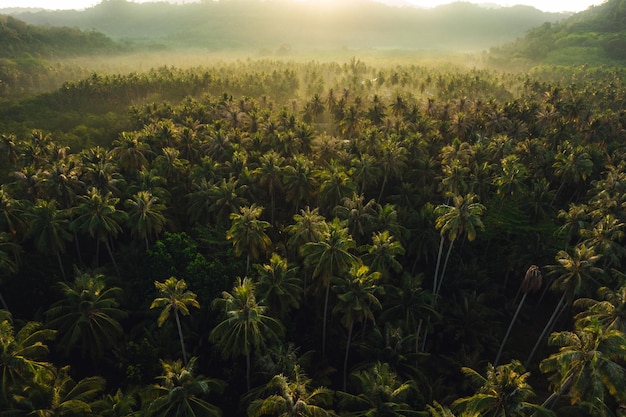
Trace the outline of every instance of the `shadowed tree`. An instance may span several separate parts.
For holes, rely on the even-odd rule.
[[[299,308],[302,295],[302,283],[298,273],[298,268],[288,264],[287,260],[276,253],[273,253],[268,264],[259,265],[255,265],[258,276],[257,292],[260,300],[263,300],[274,312],[279,318],[283,318],[293,308]]]
[[[575,316],[576,327],[583,328],[595,324],[606,330],[618,330],[626,334],[626,286],[623,286],[617,290],[613,291],[606,287],[601,287],[598,291],[598,300],[590,298],[580,298],[574,301],[574,307],[583,308],[585,309]]]
[[[157,321],[158,326],[161,327],[169,317],[171,312],[173,311],[176,323],[180,341],[184,364],[187,365],[188,361],[184,343],[184,339],[179,314],[186,315],[190,314],[189,307],[200,308],[200,304],[196,299],[196,294],[187,290],[187,283],[183,280],[179,280],[175,277],[171,277],[162,283],[155,280],[154,285],[162,297],[155,298],[151,304],[150,308],[162,308],[161,312]]]
[[[74,229],[87,234],[96,239],[99,248],[100,242],[104,242],[117,273],[120,277],[120,272],[109,242],[109,238],[115,238],[122,230],[122,225],[127,217],[126,213],[117,209],[116,205],[120,201],[109,192],[104,195],[96,188],[92,187],[85,196],[79,196],[79,204],[76,208],[76,216],[70,224]],[[96,252],[96,260],[97,262],[98,250]]]
[[[246,273],[248,273],[250,268],[250,260],[259,258],[261,254],[265,254],[271,246],[271,241],[265,230],[271,226],[269,222],[265,221],[259,219],[264,208],[254,204],[248,207],[240,207],[240,214],[235,213],[231,213],[230,217],[232,222],[231,226],[226,235],[227,239],[232,241],[233,247],[236,255],[239,256],[245,252],[246,254]]]
[[[368,266],[355,262],[350,269],[350,275],[348,279],[338,279],[332,290],[337,292],[338,302],[332,312],[340,315],[340,321],[348,331],[344,361],[344,370],[343,391],[347,390],[348,362],[349,352],[355,323],[364,323],[368,320],[375,321],[374,317],[373,310],[382,308],[379,300],[376,296],[376,292],[383,293],[382,287],[378,287],[376,282],[380,279],[381,275],[379,272],[371,272]]]
[[[357,259],[350,251],[355,249],[356,245],[354,241],[340,221],[336,218],[332,223],[328,225],[328,231],[324,232],[319,241],[306,243],[302,246],[301,253],[304,257],[304,262],[306,266],[313,269],[311,276],[319,281],[321,287],[325,288],[322,340],[322,353],[325,355],[327,314],[331,283],[334,277],[338,277],[346,274]]]
[[[276,375],[264,386],[258,398],[252,401],[248,407],[246,414],[250,417],[274,416],[279,417],[327,417],[336,416],[334,411],[326,409],[332,405],[332,391],[322,387],[310,390],[311,381],[297,364],[291,378],[282,374]]]
[[[153,387],[154,399],[146,403],[146,415],[152,417],[221,417],[221,409],[205,400],[208,395],[221,393],[225,384],[218,380],[194,375],[195,371],[197,358],[193,356],[187,365],[183,365],[180,360],[174,361],[161,361],[162,375],[157,377],[158,381]]]
[[[381,273],[382,280],[387,283],[391,276],[391,272],[400,273],[402,270],[402,264],[395,258],[405,253],[401,243],[397,241],[390,235],[389,231],[385,230],[382,232],[375,232],[372,236],[372,243],[361,247],[360,250],[366,252],[362,257],[365,263],[368,264],[371,270]]]
[[[246,371],[247,388],[249,392],[251,385],[250,377],[251,357],[253,352],[259,353],[265,349],[268,342],[275,342],[280,340],[284,332],[282,323],[266,314],[266,307],[256,300],[256,290],[254,282],[248,278],[238,278],[236,284],[231,292],[223,292],[222,297],[214,300],[213,305],[223,311],[227,317],[210,332],[209,339],[218,346],[224,358],[234,358],[243,354],[246,358]]]
[[[527,401],[536,395],[527,380],[530,375],[518,360],[508,364],[495,367],[488,363],[486,378],[471,368],[462,368],[463,373],[469,377],[478,388],[477,392],[471,396],[458,399],[453,403],[452,407],[462,412],[464,416],[505,417],[521,417],[529,415],[542,416],[554,416],[551,412],[538,405]]]
[[[314,208],[312,211],[308,206],[304,209],[300,210],[300,214],[295,214],[293,217],[295,223],[286,227],[286,232],[291,235],[287,242],[287,246],[295,253],[299,253],[304,245],[310,242],[318,242],[329,230],[324,217],[319,212],[319,208]]]
[[[126,317],[126,312],[118,308],[119,304],[117,300],[121,295],[122,291],[119,287],[107,287],[105,275],[76,270],[75,282],[69,283],[62,282],[58,284],[63,295],[61,299],[45,312],[48,318],[47,327],[58,330],[59,338],[59,346],[68,357],[75,348],[80,350],[83,356],[88,354],[94,362],[103,357],[105,352],[113,348],[123,335],[123,330],[118,320]]]
[[[29,322],[23,325],[16,333],[9,313],[0,312],[0,409],[8,409],[14,395],[19,394],[21,389],[30,383],[38,372],[52,373],[53,365],[45,361],[48,354],[47,342],[54,339],[55,331],[50,329],[43,329],[39,322]]]
[[[146,245],[146,250],[150,250],[149,239],[159,234],[165,228],[166,220],[164,213],[166,209],[165,205],[160,203],[158,197],[152,195],[151,191],[139,191],[131,198],[126,200],[126,206],[128,210],[128,214],[127,223],[131,230],[132,235],[136,238],[144,240]]]

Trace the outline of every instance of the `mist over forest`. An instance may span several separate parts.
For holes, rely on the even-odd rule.
[[[626,0],[611,0],[574,15],[548,14],[526,7],[492,9],[461,3],[425,10],[364,1],[317,4],[284,1],[222,0],[183,5],[107,0],[85,11],[0,10],[0,417],[344,417],[624,417],[626,406]]]

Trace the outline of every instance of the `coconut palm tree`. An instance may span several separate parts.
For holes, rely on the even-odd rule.
[[[437,258],[437,264],[434,278],[433,287],[434,303],[439,293],[447,265],[449,255],[456,239],[464,235],[469,241],[473,241],[476,237],[478,229],[484,229],[484,226],[480,218],[486,209],[483,205],[476,201],[476,195],[470,193],[464,196],[453,196],[453,205],[444,204],[439,206],[434,210],[437,216],[435,224],[436,228],[439,229],[442,237],[447,235],[450,244],[441,273],[438,277],[438,269],[441,258],[442,251],[442,247],[440,246]]]
[[[74,349],[79,349],[84,357],[87,353],[95,363],[99,359],[116,344],[123,335],[123,330],[118,320],[125,317],[126,313],[118,307],[118,299],[122,293],[121,287],[108,287],[105,276],[101,274],[81,271],[76,268],[74,281],[70,283],[60,282],[58,286],[62,293],[63,298],[56,302],[45,313],[48,320],[47,327],[58,330],[59,338],[59,346],[68,357]]]
[[[18,394],[22,388],[30,383],[38,372],[53,372],[53,365],[45,360],[48,354],[47,342],[54,339],[55,334],[54,330],[42,328],[41,322],[29,322],[24,325],[16,332],[9,313],[0,312],[0,333],[0,408],[7,409],[12,400],[13,394]]]
[[[146,250],[150,250],[149,239],[157,235],[164,229],[166,222],[166,218],[164,214],[166,209],[165,205],[160,202],[158,197],[154,196],[150,191],[138,191],[133,197],[126,200],[126,206],[128,210],[128,214],[127,223],[131,230],[132,235],[137,238],[144,240],[146,245]]]
[[[274,224],[275,200],[276,193],[281,191],[283,188],[282,174],[283,168],[282,168],[285,158],[274,151],[271,151],[260,156],[259,167],[252,171],[253,175],[257,176],[260,184],[266,187],[270,197],[271,224]]]
[[[287,246],[291,249],[293,253],[299,253],[304,245],[310,242],[318,242],[329,230],[324,217],[319,212],[317,207],[312,210],[308,206],[301,210],[299,214],[295,214],[293,217],[295,223],[286,227],[285,230],[290,236],[287,242]]]
[[[285,198],[287,202],[292,203],[296,212],[297,212],[301,204],[306,204],[312,201],[318,188],[317,179],[314,174],[314,165],[311,159],[301,153],[294,156],[292,161],[283,168],[283,185],[285,192]]]
[[[281,374],[275,375],[263,388],[258,398],[252,401],[248,407],[246,414],[250,417],[274,416],[281,417],[329,417],[337,415],[327,408],[332,405],[332,390],[321,387],[310,390],[311,381],[297,364],[291,377]]]
[[[568,331],[553,333],[549,339],[549,344],[558,347],[559,351],[551,355],[540,363],[540,370],[545,373],[549,373],[555,392],[544,402],[544,406],[552,406],[555,399],[562,395],[568,395],[571,404],[575,405],[584,402],[597,403],[603,403],[608,394],[621,402],[626,401],[626,392],[623,388],[626,383],[626,370],[622,365],[626,359],[626,336],[621,331],[612,329],[604,329],[596,325],[586,327]]]
[[[323,321],[322,342],[322,353],[325,355],[327,314],[331,283],[333,278],[344,275],[348,272],[357,259],[350,251],[355,249],[356,245],[354,241],[340,221],[336,218],[332,223],[328,225],[328,231],[324,233],[319,241],[306,243],[302,246],[301,253],[304,257],[304,262],[306,266],[313,269],[311,275],[313,279],[317,279],[325,290]]]
[[[70,223],[66,210],[58,210],[56,200],[37,200],[32,209],[32,219],[28,236],[34,239],[35,246],[38,251],[44,254],[53,253],[56,255],[64,280],[67,280],[65,271],[61,257],[61,253],[65,253],[66,243],[72,240],[73,236],[70,230]]]
[[[211,394],[219,394],[223,389],[225,384],[221,381],[199,375],[194,375],[196,366],[197,357],[192,357],[186,365],[182,364],[180,360],[174,361],[161,361],[162,375],[157,377],[159,382],[153,386],[153,396],[150,401],[146,403],[145,408],[146,415],[152,417],[220,417],[222,414],[220,409],[204,399]]]
[[[99,247],[100,242],[104,242],[117,273],[120,277],[120,272],[109,242],[109,238],[115,238],[122,230],[122,224],[127,218],[127,214],[115,208],[120,199],[114,197],[110,191],[103,195],[97,188],[91,187],[86,195],[79,197],[79,204],[76,208],[76,216],[70,224],[74,229],[87,234],[96,239]],[[96,261],[97,263],[98,250],[96,252]]]
[[[351,374],[357,394],[342,392],[338,393],[339,397],[339,404],[342,409],[350,411],[349,415],[365,417],[370,416],[411,417],[423,415],[423,411],[418,411],[411,405],[415,391],[415,384],[411,381],[402,381],[388,363],[377,362],[367,369],[358,371]]]
[[[617,290],[613,291],[606,287],[601,287],[598,291],[598,300],[590,298],[580,298],[574,301],[574,306],[578,308],[585,309],[575,316],[576,327],[583,328],[593,324],[600,325],[603,329],[610,330],[614,329],[626,333],[626,286],[623,286]]]
[[[557,264],[548,266],[550,276],[554,274],[556,278],[553,282],[551,288],[561,292],[562,296],[556,306],[552,315],[545,326],[527,360],[527,365],[531,361],[540,345],[545,341],[546,335],[550,332],[556,321],[567,306],[571,304],[576,297],[594,284],[595,278],[600,276],[605,272],[600,268],[596,267],[595,264],[601,257],[595,253],[592,249],[581,243],[574,248],[571,253],[564,251],[559,251],[556,256]]]
[[[364,323],[368,320],[374,321],[373,309],[380,309],[381,305],[380,301],[376,296],[376,292],[382,292],[382,288],[375,283],[380,279],[381,275],[379,272],[371,272],[368,266],[358,263],[354,263],[350,269],[350,277],[347,279],[338,279],[336,284],[333,287],[333,291],[337,293],[338,302],[332,312],[341,316],[340,321],[348,331],[344,361],[344,371],[343,390],[347,390],[348,362],[349,352],[355,323]]]
[[[226,235],[227,239],[232,241],[235,253],[238,256],[245,252],[246,254],[246,273],[248,273],[250,268],[250,260],[259,258],[261,254],[266,254],[272,243],[265,231],[271,226],[269,222],[259,219],[263,211],[263,207],[252,204],[250,207],[240,207],[240,213],[231,213],[231,226]]]
[[[261,265],[255,264],[258,276],[257,292],[259,299],[264,301],[275,313],[280,318],[284,317],[292,308],[299,308],[302,295],[302,283],[298,273],[298,268],[292,265],[289,265],[287,260],[276,253],[273,253],[270,258],[269,263]]]
[[[386,229],[382,232],[375,232],[372,236],[372,243],[361,247],[360,249],[366,252],[362,257],[365,263],[369,266],[371,270],[381,273],[381,277],[384,282],[388,282],[391,276],[391,271],[399,274],[402,270],[402,264],[395,258],[405,253],[401,243],[395,240],[393,236]]]
[[[486,377],[472,369],[466,367],[462,368],[463,373],[471,379],[478,388],[474,395],[456,400],[452,405],[453,409],[459,410],[465,416],[506,417],[520,417],[532,414],[538,416],[544,415],[549,416],[554,415],[539,405],[527,401],[536,395],[527,380],[530,375],[518,360],[508,364],[495,367],[491,364],[487,365]]]
[[[158,326],[161,327],[169,317],[173,310],[182,350],[184,364],[187,365],[188,361],[184,343],[184,339],[179,314],[186,315],[190,314],[190,307],[200,308],[200,304],[196,299],[196,294],[188,290],[186,282],[178,279],[174,277],[170,277],[162,283],[155,280],[154,284],[161,296],[154,299],[149,308],[162,308],[162,309],[157,321]]]
[[[275,342],[280,340],[284,332],[282,324],[277,320],[266,314],[267,307],[256,300],[256,286],[250,278],[238,278],[232,292],[223,292],[222,297],[214,300],[213,305],[221,310],[227,316],[210,333],[209,339],[218,346],[225,358],[233,358],[243,354],[246,358],[246,378],[248,391],[251,386],[250,373],[252,352],[262,352],[269,342]]]

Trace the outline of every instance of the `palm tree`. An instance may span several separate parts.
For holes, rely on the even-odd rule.
[[[310,202],[313,198],[318,187],[317,180],[314,174],[314,166],[312,161],[306,156],[298,153],[289,164],[284,167],[283,172],[283,185],[285,192],[285,199],[294,205],[294,211],[298,211],[300,204]]]
[[[368,234],[371,229],[376,217],[376,202],[372,199],[364,204],[364,196],[353,193],[351,197],[347,197],[343,198],[341,204],[335,207],[334,211],[337,217],[347,222],[351,235],[358,240]]]
[[[402,270],[402,264],[395,258],[405,253],[401,243],[395,240],[387,229],[382,232],[375,232],[372,237],[372,244],[364,246],[360,249],[367,252],[363,255],[364,262],[374,271],[381,273],[382,280],[386,282],[390,279],[391,271],[399,274]]]
[[[150,250],[149,239],[158,234],[163,230],[166,223],[164,212],[166,208],[164,204],[160,203],[158,197],[152,195],[151,191],[139,191],[131,198],[126,200],[126,206],[128,209],[128,217],[127,222],[134,237],[144,240],[146,245],[146,250]]]
[[[576,326],[582,328],[586,327],[595,323],[596,324],[607,330],[618,330],[626,333],[626,286],[623,286],[617,290],[613,291],[606,287],[601,287],[598,291],[598,300],[590,298],[580,298],[574,301],[574,306],[580,308],[584,308],[584,310],[575,316]]]
[[[401,177],[403,172],[406,168],[407,154],[408,153],[405,147],[403,147],[401,143],[393,138],[390,138],[382,143],[377,158],[383,173],[383,179],[380,191],[378,196],[377,201],[382,204],[382,199],[386,185],[390,178]]]
[[[196,299],[196,294],[187,290],[187,283],[183,280],[179,280],[172,276],[162,283],[155,280],[154,284],[161,296],[154,299],[149,308],[162,308],[161,312],[157,321],[158,326],[161,327],[169,317],[173,310],[182,350],[184,365],[188,363],[187,357],[179,314],[186,315],[190,315],[189,307],[200,308],[200,304]]]
[[[463,373],[469,377],[478,388],[477,392],[472,396],[458,399],[452,405],[453,409],[457,409],[467,416],[504,417],[522,417],[530,414],[551,416],[551,412],[536,404],[527,401],[536,395],[527,381],[530,375],[518,360],[508,364],[495,367],[491,364],[487,365],[486,378],[471,368],[462,368]]]
[[[355,383],[358,394],[354,395],[346,392],[340,392],[340,408],[348,410],[353,410],[350,415],[365,417],[372,416],[406,417],[423,415],[422,411],[415,410],[410,404],[415,391],[415,384],[411,381],[403,382],[388,363],[377,362],[369,368],[351,374]]]
[[[16,333],[8,311],[6,314],[1,314],[0,323],[0,408],[8,408],[13,393],[18,393],[21,388],[31,382],[39,371],[52,372],[53,364],[44,361],[48,354],[48,348],[46,342],[54,339],[55,331],[50,329],[43,329],[40,322],[29,322],[22,326]]]
[[[276,375],[264,386],[262,391],[259,395],[264,397],[253,400],[248,407],[246,414],[250,417],[274,416],[281,417],[331,417],[337,415],[332,411],[327,409],[332,403],[332,391],[322,387],[310,390],[311,381],[297,364],[291,378],[282,374]]]
[[[262,300],[275,311],[279,318],[283,317],[293,308],[299,308],[302,294],[302,289],[301,280],[298,275],[298,268],[288,264],[287,260],[276,253],[273,253],[270,258],[269,264],[255,265],[258,275],[257,292],[260,300]]]
[[[145,155],[149,155],[151,151],[149,144],[143,142],[141,136],[131,132],[122,132],[119,138],[112,142],[113,147],[111,151],[111,156],[116,158],[121,168],[127,172],[130,173],[140,170],[148,165],[148,161]]]
[[[188,364],[183,365],[180,360],[174,361],[161,361],[163,372],[158,378],[159,382],[153,386],[154,397],[147,405],[145,410],[147,415],[151,417],[218,417],[222,415],[221,409],[203,399],[211,393],[220,393],[224,387],[224,383],[218,380],[194,375],[197,358],[192,356]]]
[[[55,200],[37,200],[32,209],[32,218],[30,226],[29,236],[34,239],[35,246],[39,252],[45,254],[53,252],[56,255],[64,280],[67,280],[65,271],[61,257],[61,253],[65,253],[66,243],[74,238],[70,230],[70,224],[66,210],[58,210],[57,205]]]
[[[438,255],[433,287],[434,303],[439,293],[447,265],[450,252],[456,239],[464,234],[469,241],[473,241],[476,237],[477,229],[485,229],[480,217],[486,209],[483,205],[476,201],[476,195],[470,193],[464,196],[453,196],[453,206],[445,204],[439,206],[434,210],[437,217],[435,225],[440,231],[442,239],[444,235],[447,235],[450,245],[443,266],[441,274],[438,277],[438,269],[441,257],[442,247],[440,247]]]
[[[274,224],[275,200],[276,192],[281,190],[283,188],[282,179],[282,165],[284,161],[284,158],[274,151],[267,152],[260,157],[259,166],[253,172],[254,175],[258,176],[258,180],[261,185],[266,186],[271,200],[270,208],[271,210],[271,224]]]
[[[219,183],[214,185],[210,193],[213,199],[213,204],[209,209],[210,212],[215,213],[216,220],[219,222],[228,220],[232,214],[241,210],[244,205],[249,203],[243,195],[247,188],[247,186],[243,184],[237,179],[231,177],[227,180],[223,178]]]
[[[552,284],[551,288],[562,292],[562,296],[557,304],[553,313],[540,335],[527,360],[529,364],[536,351],[543,342],[564,309],[573,302],[577,295],[581,293],[593,283],[596,276],[602,275],[605,271],[593,265],[601,258],[592,249],[583,244],[579,244],[573,250],[571,254],[565,251],[559,251],[556,256],[557,264],[548,266],[550,276],[553,274],[557,276]]]
[[[251,259],[257,259],[269,249],[272,243],[265,230],[271,226],[267,221],[260,220],[259,218],[264,208],[254,204],[248,207],[240,207],[240,214],[235,213],[231,213],[230,217],[232,222],[231,226],[226,235],[227,239],[232,241],[235,253],[238,256],[245,252],[246,254],[246,274],[249,271]]]
[[[65,366],[44,377],[37,378],[35,386],[30,389],[23,400],[23,407],[30,411],[27,415],[42,416],[87,416],[92,415],[98,397],[104,390],[106,382],[101,376],[86,377],[76,382],[70,375],[70,366]]]
[[[326,222],[324,216],[320,215],[317,207],[312,210],[308,206],[304,209],[300,210],[300,214],[295,214],[293,217],[295,223],[286,227],[285,230],[290,236],[287,242],[287,246],[295,253],[300,252],[302,247],[309,242],[318,242],[329,230]]]
[[[0,277],[9,275],[18,271],[18,265],[16,259],[18,254],[21,253],[22,249],[19,245],[13,242],[9,234],[4,232],[0,232]],[[10,310],[0,292],[0,301],[2,308],[8,312]]]
[[[256,288],[254,282],[248,278],[238,278],[232,292],[223,292],[222,297],[214,300],[213,304],[224,312],[226,316],[210,333],[209,339],[218,346],[225,358],[233,358],[243,354],[246,358],[246,377],[248,390],[250,390],[251,383],[250,378],[251,356],[253,351],[258,352],[264,350],[268,342],[279,341],[284,332],[282,323],[266,314],[267,308],[256,300]]]
[[[70,283],[60,282],[58,285],[64,297],[54,304],[45,313],[48,319],[47,327],[57,329],[60,337],[59,346],[63,348],[67,357],[74,348],[79,348],[84,356],[89,353],[94,362],[103,357],[105,352],[116,345],[119,338],[123,336],[123,330],[118,320],[124,318],[127,314],[122,310],[118,309],[118,299],[123,291],[117,287],[107,287],[105,275],[76,270],[74,282]]]
[[[322,353],[325,355],[327,314],[331,283],[333,278],[347,273],[350,269],[352,264],[356,262],[356,257],[349,251],[354,249],[356,245],[352,237],[348,234],[347,229],[336,218],[328,227],[328,231],[324,233],[319,241],[308,242],[302,246],[301,252],[304,257],[304,262],[307,267],[314,268],[311,275],[313,279],[318,279],[322,287],[326,288],[325,295],[323,321],[322,344]]]
[[[98,247],[100,242],[104,242],[108,251],[117,273],[120,277],[119,269],[116,262],[109,242],[109,238],[115,238],[122,230],[122,225],[127,216],[125,212],[121,211],[115,208],[120,199],[113,197],[110,191],[103,195],[97,188],[93,187],[88,190],[87,195],[79,197],[80,203],[76,209],[76,216],[71,224],[74,229],[84,233],[88,233],[91,237],[97,239]]]
[[[333,286],[333,291],[337,292],[338,302],[332,312],[341,315],[341,323],[345,326],[348,331],[344,361],[344,370],[343,391],[347,389],[348,364],[349,350],[355,323],[364,323],[368,320],[374,321],[374,317],[373,312],[374,308],[381,309],[381,304],[375,293],[383,290],[376,283],[382,275],[378,272],[370,272],[369,267],[355,262],[350,269],[350,276],[347,280],[341,279]]]
[[[495,360],[492,366],[496,367],[511,330],[523,305],[528,293],[538,290],[542,284],[542,276],[539,267],[535,265],[531,265],[528,269],[522,282],[520,289],[521,292],[523,292],[523,296],[512,319],[503,339]]]
[[[559,351],[551,355],[540,363],[540,370],[545,373],[550,373],[555,392],[544,402],[544,406],[552,405],[552,401],[562,395],[567,394],[573,406],[582,402],[603,403],[608,393],[622,403],[626,398],[626,392],[622,389],[626,383],[626,370],[622,365],[626,359],[626,336],[619,330],[607,330],[593,324],[592,326],[552,334],[549,339],[549,344],[559,346]]]

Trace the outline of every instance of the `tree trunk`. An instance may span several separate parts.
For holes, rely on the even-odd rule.
[[[246,375],[247,391],[250,391],[251,389],[250,373],[251,363],[250,354],[249,349],[246,353]]]
[[[382,197],[387,181],[387,174],[385,174],[383,180],[383,181],[379,194],[377,201],[380,205]]]
[[[444,276],[446,271],[449,258],[451,252],[454,244],[454,240],[450,241],[450,246],[447,252],[445,260],[443,265],[441,274],[438,281],[438,284],[435,295],[435,305],[437,300],[436,299],[440,292],[441,287]]]
[[[1,293],[0,294],[0,304],[2,305],[3,309],[7,311],[7,312],[11,312],[10,311]]]
[[[444,240],[444,236],[440,234],[440,243],[437,257],[436,266],[435,272],[433,280],[433,290],[432,288],[433,295],[435,295],[438,282],[438,276],[441,260],[441,258],[443,250]],[[434,298],[431,301],[431,306],[434,306],[435,303]]]
[[[344,360],[344,366],[343,387],[343,391],[346,392],[347,390],[347,377],[348,365],[349,351],[351,340],[354,325],[353,321],[350,325],[348,332],[347,342],[345,355]]]
[[[183,357],[183,361],[185,365],[186,366],[188,362],[187,356],[184,344],[184,340],[180,320],[178,313],[178,312],[175,308],[174,312],[175,314],[175,318],[179,335]]]
[[[56,254],[59,265],[63,276],[64,281],[67,281],[67,277],[65,272],[60,254],[60,252],[56,250]]]
[[[330,288],[330,282],[328,282],[326,289],[324,308],[323,319],[323,324],[322,345],[322,356],[325,357],[326,328],[328,304],[329,300]]]
[[[564,302],[566,295],[564,292],[556,307],[553,313],[548,322],[544,328],[530,354],[526,362],[525,367],[528,367],[538,348],[545,338],[547,334],[562,312],[565,306]]]
[[[105,242],[105,244],[115,269],[118,276],[119,277],[121,277],[121,275],[118,267],[113,254],[109,243],[107,239]]]
[[[502,352],[510,333],[515,322],[522,307],[524,303],[528,293],[524,293],[524,294],[512,319],[505,335],[502,342],[496,357],[492,366],[496,367],[500,358]]]

